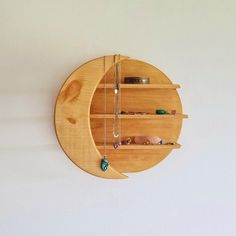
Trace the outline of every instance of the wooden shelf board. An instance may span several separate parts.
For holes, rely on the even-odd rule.
[[[146,114],[142,115],[143,114],[129,115],[121,114],[117,117],[124,119],[159,119],[172,118],[176,118],[180,119],[184,118],[188,118],[188,115],[184,114],[177,114],[173,115],[169,114],[163,115],[150,114]],[[90,114],[90,118],[97,119],[105,119],[103,118],[111,119],[115,117],[115,115],[113,114]]]
[[[112,144],[108,144],[105,148],[111,150],[109,149],[120,150],[118,149],[124,150],[142,150],[159,149],[177,149],[181,147],[181,145],[176,143],[177,144],[172,145],[168,144],[164,144],[144,145],[131,144],[129,145],[122,145],[117,149],[114,149],[113,145]],[[102,144],[96,144],[97,148],[100,149],[104,149],[104,145]]]
[[[125,89],[175,89],[180,88],[180,85],[176,84],[120,84],[120,88]],[[114,88],[114,84],[106,84],[106,88]],[[97,88],[104,88],[105,86],[105,84],[101,83],[103,84],[99,84]]]

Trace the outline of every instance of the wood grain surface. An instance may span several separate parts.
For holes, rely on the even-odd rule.
[[[172,83],[168,77],[158,69],[150,64],[126,57],[110,56],[105,56],[89,62],[83,65],[74,72],[70,76],[62,87],[57,100],[55,110],[55,126],[58,139],[61,146],[70,159],[82,169],[96,176],[107,178],[127,178],[122,173],[142,171],[155,165],[165,158],[173,149],[180,148],[180,146],[177,142],[182,126],[182,119],[188,117],[182,113],[182,106],[177,90],[180,86]],[[144,112],[149,113],[144,115],[120,115],[121,121],[121,138],[124,139],[128,137],[141,136],[158,136],[165,142],[172,142],[176,144],[172,145],[134,145],[128,146],[122,145],[119,149],[114,149],[112,145],[113,141],[112,128],[113,127],[114,93],[112,89],[114,80],[114,63],[120,63],[122,82],[124,81],[124,77],[137,76],[144,76],[150,78],[150,84],[146,85],[130,84],[121,84],[121,110],[129,112]],[[110,164],[110,166],[106,172],[101,171],[100,166],[101,159],[105,153],[104,140],[104,124],[105,120],[107,127],[107,145],[106,150]],[[168,111],[175,110],[176,115],[155,115],[155,109],[164,109]],[[105,110],[105,92],[104,88],[106,88],[106,114],[104,114]]]

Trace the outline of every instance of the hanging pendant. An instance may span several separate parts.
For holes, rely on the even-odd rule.
[[[104,170],[104,173],[107,169],[109,165],[109,163],[108,158],[107,160],[105,155],[104,157],[101,161],[101,168],[103,172]]]
[[[119,136],[119,120],[118,113],[116,113],[115,116],[113,126],[113,136],[114,138],[118,138]]]
[[[116,82],[114,86],[114,91],[115,95],[117,95],[119,91],[119,84]]]
[[[113,146],[116,150],[121,144],[120,142],[115,142],[114,144],[113,142]]]

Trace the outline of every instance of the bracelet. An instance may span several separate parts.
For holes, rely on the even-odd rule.
[[[124,77],[124,84],[149,84],[150,82],[150,81],[149,77]]]

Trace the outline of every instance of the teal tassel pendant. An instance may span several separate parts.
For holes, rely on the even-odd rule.
[[[104,170],[104,173],[107,169],[109,165],[109,163],[108,159],[106,159],[105,155],[104,157],[101,161],[101,168],[103,172]]]

